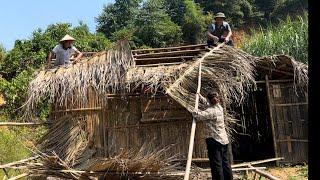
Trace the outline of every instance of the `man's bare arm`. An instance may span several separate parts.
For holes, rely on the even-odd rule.
[[[80,60],[83,55],[83,53],[79,51],[77,51],[77,56],[74,61],[74,64],[80,61]]]
[[[206,32],[208,39],[214,39],[219,37],[212,35],[208,30],[207,33]]]
[[[53,54],[54,53],[50,52],[47,59],[47,67],[50,68],[51,67],[51,63]]]
[[[228,33],[228,34],[225,39],[227,41],[229,41],[232,34],[232,33],[231,29]]]

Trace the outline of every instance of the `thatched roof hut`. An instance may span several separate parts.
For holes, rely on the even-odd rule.
[[[43,139],[42,146],[47,152],[53,151],[71,166],[80,169],[93,170],[87,167],[94,167],[99,166],[98,171],[107,171],[111,166],[91,163],[90,159],[108,158],[114,157],[124,150],[139,149],[147,142],[149,154],[155,150],[170,146],[164,154],[170,157],[174,156],[180,160],[184,160],[188,151],[188,140],[192,117],[190,113],[194,105],[199,63],[198,59],[205,56],[202,62],[202,95],[215,88],[223,95],[223,102],[226,109],[229,124],[229,133],[236,132],[254,137],[254,141],[262,136],[265,140],[250,144],[257,148],[263,144],[270,144],[268,152],[260,156],[284,156],[288,162],[306,161],[305,153],[298,150],[306,147],[304,143],[306,127],[300,123],[298,128],[300,137],[295,137],[294,133],[288,134],[294,127],[294,121],[301,121],[295,117],[299,111],[299,118],[306,116],[307,104],[305,103],[308,83],[307,66],[296,61],[291,57],[282,55],[263,57],[255,57],[238,49],[228,46],[224,46],[208,54],[210,50],[204,45],[197,45],[166,48],[131,50],[127,42],[120,42],[117,47],[108,51],[98,53],[91,58],[78,64],[68,67],[58,67],[48,70],[39,71],[29,86],[28,99],[25,105],[27,118],[32,118],[37,109],[37,105],[44,100],[52,104],[50,119],[51,123],[49,133]],[[203,140],[202,125],[200,122],[197,126],[193,159],[197,161],[205,161],[207,157],[206,147]],[[241,159],[241,148],[235,145],[234,153],[239,155],[234,160]],[[232,133],[235,144],[239,141],[239,135]],[[292,126],[288,127],[288,119],[284,117],[290,118]],[[245,108],[252,109],[244,113]],[[201,103],[199,108],[205,108]],[[286,113],[282,108],[286,106]],[[296,156],[301,157],[298,161]]]

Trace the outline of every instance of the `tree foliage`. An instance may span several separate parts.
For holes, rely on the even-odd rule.
[[[194,3],[193,0],[184,0],[185,8],[185,12],[183,17],[183,21],[181,25],[182,26],[183,38],[187,44],[196,44],[200,42],[202,40],[205,33],[205,29],[206,25],[205,20],[205,16],[204,16],[200,6]]]
[[[30,39],[16,40],[13,49],[7,52],[0,62],[0,77],[2,77],[0,81],[0,92],[4,94],[7,102],[6,107],[7,112],[14,116],[19,114],[18,108],[20,107],[25,100],[25,95],[27,86],[32,77],[33,72],[37,69],[41,68],[45,64],[47,55],[65,34],[69,34],[75,38],[76,38],[75,46],[81,51],[100,51],[109,47],[111,43],[108,39],[106,39],[102,33],[90,33],[87,25],[80,22],[79,26],[72,27],[71,24],[65,23],[51,24],[44,30],[38,29],[33,32]]]
[[[170,46],[175,44],[177,45],[181,40],[181,30],[179,26],[171,20],[170,16],[166,12],[164,5],[164,0],[150,0],[145,2],[137,18],[134,23],[136,27],[135,34],[135,41],[138,46],[161,47]]]
[[[114,33],[115,33],[120,30],[128,28],[128,26],[132,23],[139,12],[140,2],[141,4],[142,0],[116,0],[114,4],[105,5],[102,10],[101,14],[96,17],[97,27],[97,31],[105,34],[107,38],[112,38]]]

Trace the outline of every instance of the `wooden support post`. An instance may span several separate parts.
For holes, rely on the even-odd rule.
[[[273,112],[271,99],[270,90],[271,92],[270,87],[268,76],[267,74],[265,77],[266,85],[266,89],[268,104],[269,113],[271,126],[272,132],[273,144],[274,148],[274,152],[276,159],[278,156],[277,142],[276,140],[275,129],[274,125]],[[277,161],[276,160],[276,165],[279,166],[279,162]]]
[[[7,177],[8,179],[9,176],[5,168],[1,169],[4,171],[5,175],[5,177]]]

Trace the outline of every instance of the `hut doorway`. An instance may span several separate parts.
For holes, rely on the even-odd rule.
[[[232,143],[233,159],[234,163],[247,161],[251,161],[272,158],[274,157],[274,154],[272,130],[271,124],[269,118],[269,112],[267,95],[266,86],[265,84],[258,84],[257,90],[249,94],[244,104],[239,105],[233,104],[231,108],[236,112],[237,118],[242,122],[238,122],[240,125],[235,128],[237,132],[234,137],[236,137]]]

